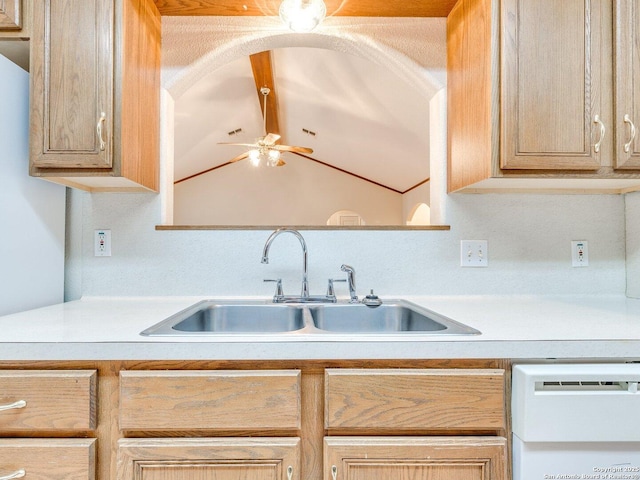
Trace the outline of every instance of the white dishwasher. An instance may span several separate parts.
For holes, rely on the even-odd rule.
[[[640,480],[640,364],[528,364],[514,365],[512,373],[513,480],[558,480],[563,479]]]

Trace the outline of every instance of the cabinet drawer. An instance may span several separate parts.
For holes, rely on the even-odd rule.
[[[83,431],[96,429],[96,388],[97,374],[95,370],[0,370],[0,432],[29,431],[51,432],[56,431]]]
[[[230,371],[182,371],[121,371],[120,376],[120,429],[125,430],[168,430],[181,431],[204,430],[232,432],[236,431],[259,430],[296,431],[300,429],[301,419],[300,396],[300,370]]]
[[[95,439],[0,439],[0,478],[18,473],[22,469],[25,473],[24,477],[31,480],[63,480],[95,480]]]
[[[505,391],[504,370],[482,369],[327,369],[325,373],[325,425],[326,429],[364,431],[369,430],[403,432],[446,430],[461,430],[470,431],[503,429],[505,425]]]

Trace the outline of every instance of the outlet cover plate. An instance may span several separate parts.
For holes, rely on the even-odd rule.
[[[100,230],[95,230],[94,235],[94,256],[99,257],[111,257],[111,230],[102,229]]]

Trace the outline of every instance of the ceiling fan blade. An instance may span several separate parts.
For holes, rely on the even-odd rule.
[[[281,137],[281,136],[276,134],[268,133],[263,139],[262,141],[265,145],[270,146],[274,145]]]
[[[248,157],[249,156],[249,152],[245,152],[235,157],[229,161],[229,163],[233,163],[244,159]]]
[[[309,154],[313,153],[313,149],[306,147],[295,146],[281,145],[275,145],[269,148],[271,148],[279,151]]]
[[[219,145],[228,145],[243,146],[255,148],[259,148],[260,147],[256,144],[242,143],[220,142],[218,142]]]

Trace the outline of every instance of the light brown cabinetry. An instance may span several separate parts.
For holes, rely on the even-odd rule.
[[[75,480],[91,480],[95,478],[96,465],[95,438],[52,438],[56,436],[84,437],[96,428],[96,370],[0,370],[0,438],[0,472],[0,477],[15,477]]]
[[[332,478],[344,480],[359,480],[408,478],[416,480],[506,480],[506,442],[504,438],[492,437],[326,437],[324,447],[325,478]]]
[[[467,360],[235,361],[156,361],[134,361],[2,362],[0,372],[0,407],[24,400],[28,407],[0,412],[0,477],[25,469],[39,479],[34,461],[44,457],[53,466],[44,478],[116,480],[184,480],[214,478],[221,480],[334,480],[369,478],[412,478],[416,480],[505,480],[508,463],[508,445],[506,360]]]
[[[504,384],[504,370],[471,369],[327,369],[325,375],[325,427],[330,433],[348,430],[352,432],[378,431],[390,431],[403,434],[417,431],[496,430],[505,428],[504,403],[505,399]]]
[[[621,169],[640,169],[640,132],[637,131],[640,126],[640,0],[615,0],[615,77],[615,100],[614,105],[616,166]]]
[[[168,372],[146,371],[121,371],[120,376],[120,426],[121,430],[168,431],[272,431],[299,431],[301,423],[300,386],[300,370],[225,370],[213,371],[209,370],[183,371],[177,370]]]
[[[411,478],[417,480],[428,480],[435,478],[446,480],[505,480],[507,476],[507,455],[504,370],[487,369],[327,369],[325,373],[325,428],[329,435],[324,440],[324,477],[336,480],[356,480],[372,478]],[[350,436],[363,434],[372,436]]]
[[[96,429],[96,371],[58,370],[0,370],[0,432],[5,433],[10,432],[31,431],[35,432],[84,431]]]
[[[22,10],[22,0],[4,0],[0,2],[0,36],[7,31],[21,30],[22,28],[23,15]]]
[[[56,182],[88,190],[158,190],[159,125],[160,17],[152,0],[118,0],[77,2],[68,0],[43,0],[34,3],[30,70],[31,76],[30,173]]]
[[[121,480],[127,479],[146,480],[199,480],[209,478],[220,480],[285,480],[300,479],[299,467],[300,459],[300,441],[296,438],[258,438],[254,439],[234,438],[176,438],[174,439],[124,439],[119,442],[117,478]]]
[[[261,480],[296,480],[300,478],[300,440],[297,436],[301,427],[301,370],[190,370],[156,371],[134,370],[120,372],[120,429],[126,431],[161,432],[165,435],[213,436],[226,435],[214,438],[121,439],[118,445],[118,480],[193,479],[207,478]],[[244,434],[256,436],[250,439],[233,436]],[[291,437],[281,438],[276,435],[286,435]]]
[[[605,40],[602,34],[604,19],[600,1],[550,0],[502,0],[501,57],[501,169],[519,169],[598,170],[602,164],[603,142],[606,137],[603,83],[601,62]]]
[[[614,87],[612,53],[613,43],[612,14],[621,15],[620,7],[614,12],[611,2],[600,0],[460,0],[447,19],[448,47],[449,191],[502,190],[506,189],[585,190],[621,192],[640,188],[640,165],[627,164],[624,171],[618,149],[614,152],[613,141],[624,124],[613,120]],[[617,87],[632,88],[633,76],[631,72]],[[616,60],[620,55],[620,41],[616,41]],[[631,0],[626,7],[634,3],[637,9],[638,0]]]

